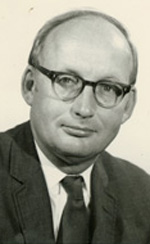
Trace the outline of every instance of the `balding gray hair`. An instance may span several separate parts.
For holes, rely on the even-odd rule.
[[[50,33],[53,29],[60,25],[61,25],[66,22],[76,18],[84,18],[92,16],[99,17],[107,21],[117,27],[124,36],[128,43],[131,51],[133,62],[133,67],[130,76],[130,82],[131,84],[135,84],[137,76],[138,64],[137,51],[130,38],[129,34],[125,28],[122,23],[121,23],[116,19],[115,18],[105,14],[97,11],[85,10],[75,10],[60,15],[52,19],[51,19],[47,22],[45,24],[38,32],[33,44],[29,57],[29,64],[35,63],[34,64],[38,63],[38,57],[41,51],[44,46],[44,43],[46,38]]]

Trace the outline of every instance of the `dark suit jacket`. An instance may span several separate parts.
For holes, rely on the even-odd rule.
[[[55,244],[54,237],[50,201],[44,177],[40,165],[33,141],[32,135],[29,123],[25,123],[0,135],[0,244]],[[148,244],[150,239],[150,177],[143,171],[129,163],[120,159],[112,157],[108,153],[103,152],[93,168],[91,187],[92,191],[91,210],[91,244]]]

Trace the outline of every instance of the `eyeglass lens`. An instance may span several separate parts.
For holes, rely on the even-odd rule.
[[[60,75],[57,75],[53,82],[53,87],[55,92],[59,98],[65,101],[73,99],[79,95],[81,93],[84,88],[86,82],[79,78],[71,75],[62,74],[58,74]],[[121,99],[123,95],[123,91],[122,87],[117,84],[112,84],[112,82],[107,81],[104,81],[96,83],[96,85],[93,85],[95,97],[98,103],[103,106],[108,107],[115,106],[118,101],[118,99]]]

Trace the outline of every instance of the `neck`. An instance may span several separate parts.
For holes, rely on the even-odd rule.
[[[58,168],[63,172],[67,174],[79,174],[86,170],[88,168],[93,164],[94,164],[99,155],[95,155],[84,157],[79,157],[79,155],[64,155],[63,153],[59,153],[51,149],[47,150],[43,150],[41,146],[40,148],[47,158]]]

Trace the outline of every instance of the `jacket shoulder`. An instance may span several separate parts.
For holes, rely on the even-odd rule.
[[[122,203],[122,206],[125,206],[125,203],[129,204],[136,207],[139,206],[139,210],[140,212],[140,207],[143,208],[143,206],[147,206],[150,213],[150,175],[142,169],[128,161],[113,156],[106,152],[103,155],[103,161],[104,167],[107,173],[109,180],[118,197]]]
[[[104,154],[104,158],[107,158],[108,162],[108,164],[111,163],[113,168],[117,170],[118,168],[123,170],[124,171],[128,170],[130,168],[132,173],[135,172],[137,172],[142,173],[140,172],[146,173],[146,171],[138,166],[134,163],[125,159],[118,157],[114,156],[111,154],[105,151]]]
[[[150,175],[144,170],[132,163],[126,160],[116,157],[113,156],[107,152],[104,152],[102,156],[103,163],[105,168],[108,173],[108,177],[112,180],[120,181],[124,182],[125,181],[127,186],[128,183],[126,182],[137,182],[137,184],[143,181],[143,182],[148,181],[149,183],[150,179]]]
[[[19,125],[18,125],[15,127],[4,132],[1,132],[0,135],[0,163],[1,165],[5,163],[6,166],[6,162],[9,162],[10,153],[11,151],[12,145],[16,145],[14,146],[21,149],[19,150],[22,150],[28,153],[28,154],[32,154],[34,146],[32,134],[29,121],[24,123]]]

